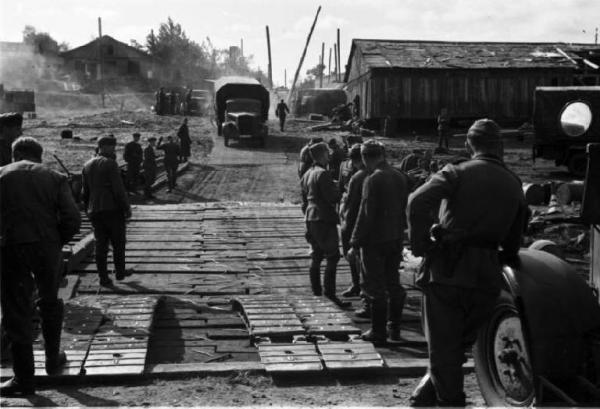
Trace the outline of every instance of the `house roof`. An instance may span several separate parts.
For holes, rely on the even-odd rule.
[[[379,68],[416,68],[449,69],[455,68],[466,69],[497,68],[569,68],[577,66],[581,58],[579,54],[591,52],[600,57],[600,46],[587,44],[547,43],[472,42],[420,41],[404,40],[353,39],[345,80],[347,81],[354,53],[358,47],[363,58],[366,69]]]
[[[130,51],[138,54],[142,57],[147,58],[152,58],[148,53],[117,40],[112,37],[107,35],[103,35],[102,38],[103,43],[111,42],[116,43],[120,46],[125,48]],[[61,53],[61,56],[68,58],[72,54],[76,53],[91,46],[97,47],[98,37],[90,42],[83,45]]]

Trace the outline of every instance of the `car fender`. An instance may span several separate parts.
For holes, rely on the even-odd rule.
[[[584,335],[595,328],[600,328],[600,307],[591,289],[587,284],[567,262],[551,254],[541,251],[529,249],[522,249],[519,254],[521,263],[517,268],[504,267],[503,274],[507,286],[514,296],[520,313],[524,333],[535,373],[552,378],[569,377],[575,375],[582,359]]]

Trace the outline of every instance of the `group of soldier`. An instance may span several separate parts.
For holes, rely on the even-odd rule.
[[[180,94],[177,89],[172,89],[170,93],[166,93],[164,87],[160,87],[160,89],[155,92],[155,112],[159,115],[190,115],[190,111],[192,98],[192,89],[188,87]]]
[[[330,146],[316,138],[302,149],[299,172],[307,240],[311,247],[310,283],[313,294],[325,296],[341,307],[348,306],[336,296],[336,270],[340,257],[339,240],[351,270],[352,285],[342,296],[362,295],[364,307],[354,313],[371,319],[371,327],[361,338],[379,345],[401,340],[400,327],[406,292],[400,282],[399,268],[402,261],[406,229],[413,255],[424,257],[417,282],[424,295],[424,327],[430,359],[429,369],[411,396],[412,406],[465,406],[462,365],[481,325],[490,318],[502,285],[501,263],[518,264],[518,253],[527,219],[527,207],[519,178],[503,163],[503,144],[498,125],[488,118],[473,122],[464,145],[471,158],[446,165],[441,170],[432,172],[429,178],[418,187],[405,172],[387,163],[384,144],[376,140],[350,141],[347,148],[349,158],[338,168],[330,159]],[[325,259],[324,282],[321,286],[320,270]]]

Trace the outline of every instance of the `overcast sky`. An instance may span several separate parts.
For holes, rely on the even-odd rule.
[[[99,0],[0,0],[0,41],[21,41],[24,25],[32,25],[39,31],[47,32],[59,42],[65,41],[72,48],[85,44],[98,35],[97,18],[102,17],[104,33],[128,44],[132,38],[145,45],[146,35],[170,17],[182,26],[189,38],[200,43],[208,36],[216,47],[221,48],[239,44],[244,38],[244,53],[253,55],[253,65],[267,71],[267,55],[265,25],[270,26],[274,78],[275,84],[282,84],[286,68],[289,83],[295,71],[311,24],[318,6],[322,8],[301,73],[317,64],[321,50],[321,43],[325,42],[325,61],[327,65],[329,48],[333,47],[337,28],[341,29],[342,64],[346,64],[352,38],[412,39],[419,40],[573,42],[594,42],[594,28],[600,26],[600,0],[353,0]]]

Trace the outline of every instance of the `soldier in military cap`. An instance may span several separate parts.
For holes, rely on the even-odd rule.
[[[162,135],[158,140],[158,144],[156,148],[164,151],[164,156],[163,161],[165,168],[167,176],[168,185],[167,192],[171,192],[176,187],[177,171],[179,163],[180,149],[179,144],[175,143],[172,136],[170,134],[167,138],[167,142],[163,143]]]
[[[18,137],[22,135],[22,128],[23,116],[19,113],[5,113],[0,115],[0,166],[4,166],[11,163],[12,157],[11,145]]]
[[[407,177],[402,173],[391,166],[385,159],[385,150],[383,144],[374,140],[368,140],[361,147],[362,158],[369,175],[364,179],[360,208],[350,241],[351,249],[347,258],[351,259],[360,248],[360,258],[364,274],[364,291],[371,305],[372,328],[363,334],[363,338],[376,344],[384,344],[387,340],[387,334],[393,342],[400,340],[400,323],[406,292],[400,284],[399,275],[399,268],[402,257],[404,230],[406,224],[405,211],[409,190]],[[386,321],[389,329],[386,334]]]
[[[425,315],[430,364],[428,373],[421,381],[411,397],[411,405],[418,406],[450,405],[461,406],[465,404],[462,365],[466,360],[465,354],[475,341],[478,329],[490,316],[502,285],[501,260],[512,262],[517,260],[527,216],[527,207],[519,178],[507,168],[503,161],[503,145],[498,125],[488,118],[475,121],[468,131],[465,145],[472,158],[457,164],[448,164],[410,196],[408,207],[409,231],[412,251],[415,256],[425,256],[425,261],[418,282],[425,292]],[[434,226],[434,217],[439,210],[439,224]]]
[[[137,184],[140,176],[140,166],[143,161],[143,151],[139,142],[141,137],[140,133],[137,132],[132,134],[132,140],[125,145],[124,149],[123,158],[127,164],[127,189],[132,192],[135,192],[137,188]]]
[[[3,324],[10,342],[14,377],[0,385],[0,396],[30,395],[35,392],[34,378],[33,335],[32,321],[34,305],[39,309],[45,352],[45,369],[48,374],[57,374],[66,361],[66,354],[60,350],[60,344],[64,307],[63,302],[57,295],[63,272],[62,248],[80,229],[80,215],[71,193],[66,177],[42,165],[42,147],[34,138],[20,137],[12,145],[14,162],[0,168],[0,300]],[[37,299],[34,303],[34,294],[37,290]]]
[[[108,274],[107,265],[108,243],[112,245],[116,279],[120,281],[132,273],[125,270],[126,220],[131,217],[131,210],[127,195],[114,154],[116,145],[116,138],[103,137],[98,140],[98,155],[85,163],[82,173],[83,185],[82,199],[94,230],[95,242],[95,260],[101,286],[111,286],[112,282]]]
[[[323,142],[323,138],[319,137],[315,137],[310,139],[308,143],[302,148],[299,155],[300,157],[300,162],[299,166],[298,171],[299,178],[303,178],[302,177],[314,163],[312,158],[310,154],[310,150],[309,149],[311,145],[321,142]]]
[[[310,146],[310,154],[314,162],[313,166],[303,175],[300,183],[302,192],[302,208],[305,218],[307,229],[306,237],[312,248],[310,272],[310,281],[314,295],[324,295],[340,306],[350,305],[338,299],[336,295],[336,276],[337,264],[340,258],[337,225],[339,221],[336,206],[340,199],[339,191],[330,174],[326,169],[329,159],[329,150],[327,144],[320,142]],[[323,286],[325,290],[321,287],[320,270],[322,259],[326,260]]]

